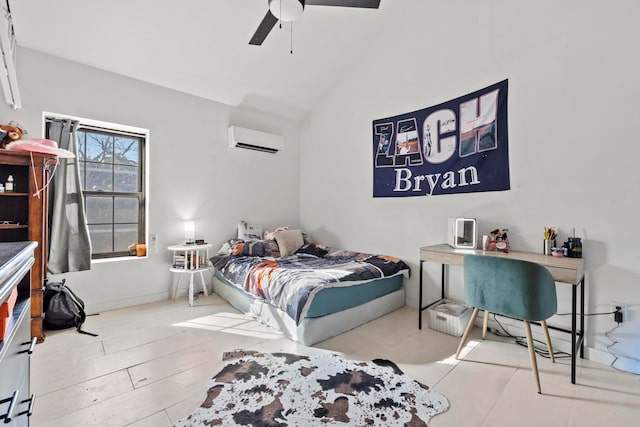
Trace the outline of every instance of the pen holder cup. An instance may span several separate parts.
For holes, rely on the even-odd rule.
[[[553,240],[545,240],[547,239],[543,240],[543,254],[546,255],[552,255],[552,248],[555,247],[555,241]]]

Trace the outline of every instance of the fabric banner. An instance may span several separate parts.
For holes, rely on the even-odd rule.
[[[507,103],[508,79],[491,86],[432,107],[405,114],[373,121],[373,147],[374,177],[373,197],[403,197],[508,190],[510,186],[508,154]]]

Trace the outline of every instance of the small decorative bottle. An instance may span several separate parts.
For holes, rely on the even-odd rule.
[[[14,179],[12,175],[9,175],[6,182],[5,187],[5,191],[8,192],[15,192]]]

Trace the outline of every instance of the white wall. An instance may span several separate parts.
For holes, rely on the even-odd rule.
[[[640,151],[636,131],[640,68],[637,43],[640,38],[640,3],[631,0],[612,3],[544,0],[535,2],[491,1],[439,1],[405,0],[402,8],[361,55],[315,109],[301,131],[301,226],[329,243],[351,249],[392,254],[408,261],[414,272],[407,285],[407,304],[418,306],[418,247],[444,242],[447,217],[466,216],[479,218],[481,235],[496,227],[509,228],[512,247],[517,250],[541,251],[543,227],[553,225],[560,227],[560,243],[573,231],[583,240],[587,271],[587,312],[609,312],[611,300],[629,304],[629,320],[617,330],[620,342],[612,350],[640,360],[640,343],[629,338],[640,326],[640,265],[637,260],[640,230],[635,224],[640,202],[637,168]],[[409,198],[372,199],[372,120],[430,107],[505,79],[509,79],[509,117],[511,191]],[[594,316],[587,320],[587,342],[590,358],[613,361],[605,348],[613,342],[603,334],[616,326],[609,316]],[[428,266],[429,301],[435,300],[439,278],[439,266]],[[560,312],[570,312],[570,286],[559,285]],[[453,268],[451,294],[461,299],[462,289],[460,270]],[[554,319],[554,324],[570,325],[567,317]]]
[[[158,252],[146,258],[92,264],[91,271],[52,276],[53,281],[65,276],[68,284],[86,302],[88,313],[168,298],[172,282],[170,271],[171,256],[165,247],[184,240],[182,220],[193,218],[196,223],[196,235],[217,246],[235,234],[237,222],[242,219],[274,226],[298,223],[299,202],[298,131],[296,125],[277,117],[213,102],[74,63],[26,49],[18,49],[19,81],[23,104],[23,110],[12,111],[4,103],[0,108],[0,122],[17,121],[29,131],[29,137],[42,136],[42,112],[46,111],[150,129],[148,149],[149,163],[149,232],[158,234]],[[226,131],[230,123],[284,135],[286,148],[275,155],[227,148]]]

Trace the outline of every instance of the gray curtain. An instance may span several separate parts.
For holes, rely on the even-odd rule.
[[[49,273],[56,274],[78,271],[89,270],[91,266],[91,247],[85,212],[84,202],[81,188],[79,163],[77,157],[69,159],[58,158],[58,165],[49,187],[49,252],[47,268]],[[46,122],[46,138],[56,141],[59,147],[70,151],[78,155],[75,132],[78,122],[64,119],[53,119]]]

